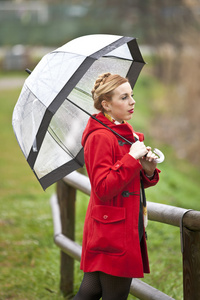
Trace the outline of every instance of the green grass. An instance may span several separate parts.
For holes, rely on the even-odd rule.
[[[25,160],[18,145],[13,132],[11,122],[13,109],[21,90],[11,90],[5,91],[0,91],[0,123],[1,129],[0,133],[1,143],[0,172],[1,170],[0,193],[0,280],[1,284],[0,293],[0,300],[14,299],[19,300],[48,299],[59,300],[64,299],[59,290],[59,250],[53,242],[53,228],[51,211],[49,203],[50,196],[54,192],[55,186],[51,187],[44,193]],[[144,281],[150,284],[178,300],[182,300],[182,266],[179,228],[149,221],[148,230],[148,245],[151,271],[151,275],[145,275]],[[148,132],[147,138],[148,144],[153,144],[164,152],[166,156],[166,161],[158,166],[162,170],[160,183],[155,187],[148,189],[146,193],[148,201],[159,202],[176,206],[200,210],[199,193],[199,170],[186,161],[178,160],[169,145],[159,145]],[[144,75],[138,82],[135,93],[135,97],[137,102],[136,111],[133,121],[137,131],[145,131],[151,118],[151,101],[146,101],[147,97],[157,97],[164,89],[154,80],[149,81]],[[82,240],[82,230],[89,197],[78,191],[76,206],[76,239],[80,244]],[[79,263],[75,261],[75,278],[74,291],[78,290],[83,273],[79,271]],[[129,300],[137,298],[129,295]]]

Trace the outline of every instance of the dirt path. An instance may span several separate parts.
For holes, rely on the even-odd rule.
[[[0,78],[0,90],[5,90],[9,89],[22,88],[23,85],[26,78],[20,78],[14,77],[16,78],[12,77],[14,78],[10,77],[12,78]]]

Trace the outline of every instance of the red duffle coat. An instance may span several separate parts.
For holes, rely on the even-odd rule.
[[[144,273],[150,273],[149,266],[146,242],[145,238],[143,238],[140,245],[138,227],[140,199],[140,174],[142,174],[144,186],[145,188],[156,184],[159,179],[159,171],[157,168],[152,181],[147,178],[142,170],[141,164],[129,154],[130,145],[95,120],[90,118],[83,134],[82,143],[84,150],[85,162],[88,174],[91,184],[91,194],[85,220],[82,249],[81,268],[84,272],[88,272],[101,271],[114,276],[134,278],[143,277]],[[95,116],[105,124],[133,143],[134,141],[132,127],[127,123],[116,125],[111,122],[101,113]],[[143,134],[137,133],[141,142],[143,139]],[[122,193],[126,191],[130,193]]]

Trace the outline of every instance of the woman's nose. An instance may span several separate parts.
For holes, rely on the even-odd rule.
[[[131,96],[130,105],[134,105],[136,102],[133,97],[132,98]]]

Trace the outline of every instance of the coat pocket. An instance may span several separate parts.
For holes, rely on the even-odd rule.
[[[121,207],[117,207],[100,205],[95,205],[92,210],[91,216],[93,221],[92,235],[88,245],[90,250],[93,251],[102,252],[106,254],[121,255],[125,252],[125,234],[126,236],[125,225],[126,213],[125,208]]]

